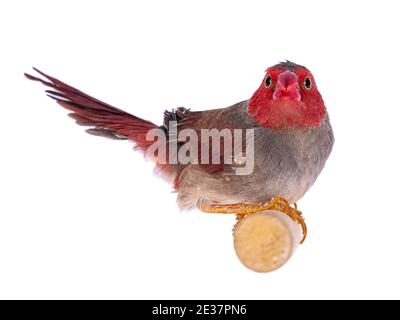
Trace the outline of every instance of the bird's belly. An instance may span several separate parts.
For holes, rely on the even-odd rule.
[[[305,173],[303,174],[299,174],[294,177],[278,178],[277,180],[273,179],[269,181],[265,181],[264,187],[268,192],[270,197],[277,195],[285,198],[289,203],[293,203],[299,200],[311,186],[314,182],[317,177],[309,173]]]
[[[185,170],[185,174],[181,180],[181,185],[179,189],[178,202],[181,208],[188,208],[194,206],[199,202],[206,202],[214,204],[247,203],[255,203],[266,202],[275,196],[280,196],[285,198],[289,203],[293,203],[299,200],[315,181],[319,173],[314,171],[307,170],[301,171],[289,171],[291,170],[268,172],[268,174],[258,171],[248,176],[221,176],[217,178],[207,174],[200,170],[195,169]]]
[[[299,200],[308,190],[314,183],[322,169],[322,166],[302,160],[300,166],[299,163],[283,167],[270,168],[267,170],[258,169],[251,175],[231,182],[237,184],[235,189],[238,190],[237,196],[241,202],[265,202],[275,196],[280,196],[293,203]]]

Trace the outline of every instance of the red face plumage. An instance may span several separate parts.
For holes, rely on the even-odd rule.
[[[325,116],[326,110],[322,97],[318,91],[313,77],[309,70],[302,66],[289,62],[284,62],[268,69],[261,85],[249,100],[248,113],[255,121],[261,125],[272,129],[299,128],[318,127]]]

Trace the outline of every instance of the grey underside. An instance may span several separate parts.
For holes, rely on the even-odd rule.
[[[282,130],[274,131],[270,129],[258,126],[247,114],[247,100],[227,108],[214,110],[211,118],[207,116],[207,127],[220,129],[229,122],[231,128],[254,128],[254,171],[249,175],[240,176],[233,174],[231,168],[217,174],[209,174],[196,164],[191,164],[180,167],[178,198],[179,207],[184,210],[207,203],[256,203],[268,201],[272,197],[276,195],[282,196],[292,203],[300,199],[313,184],[323,168],[332,148],[334,139],[328,116],[323,121],[319,128]],[[200,117],[196,124],[201,127],[204,119]]]

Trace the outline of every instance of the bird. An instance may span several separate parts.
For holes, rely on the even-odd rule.
[[[161,178],[170,183],[177,194],[177,205],[182,210],[197,208],[204,212],[217,213],[235,213],[239,218],[270,208],[278,208],[300,224],[303,228],[304,240],[307,230],[301,212],[297,210],[296,202],[305,194],[314,183],[324,167],[334,145],[334,136],[328,113],[321,95],[318,90],[314,76],[306,67],[287,60],[268,68],[259,86],[250,98],[226,107],[194,112],[190,108],[180,107],[164,112],[164,121],[160,126],[131,114],[92,97],[85,93],[37,69],[33,68],[41,77],[24,73],[28,79],[40,82],[47,87],[46,93],[60,105],[70,111],[69,116],[75,120],[77,124],[90,127],[86,131],[90,134],[118,140],[129,140],[135,143],[135,149],[145,153],[154,146],[154,140],[148,139],[149,132],[157,131],[165,134],[168,144],[167,148],[161,149],[148,159],[155,162],[155,171]],[[228,154],[224,150],[233,142],[224,140],[224,145],[208,146],[204,149],[210,154],[203,157],[208,161],[199,161],[200,154],[183,163],[172,161],[180,151],[187,152],[185,141],[179,140],[178,136],[189,129],[198,134],[196,145],[204,146],[204,142],[199,137],[202,132],[208,129],[247,132],[252,131],[253,147]],[[250,154],[252,162],[252,171],[247,174],[237,174],[237,170],[245,165]],[[176,150],[172,152],[171,142],[175,142]],[[245,142],[242,134],[241,145]],[[160,162],[161,152],[164,160]]]

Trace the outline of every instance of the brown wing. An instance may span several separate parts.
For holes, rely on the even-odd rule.
[[[230,107],[199,112],[194,112],[184,109],[183,112],[177,120],[178,124],[178,131],[184,129],[190,128],[195,130],[200,138],[202,129],[215,129],[219,131],[226,129],[230,131],[232,140],[226,140],[221,136],[219,145],[213,144],[211,138],[207,146],[202,145],[199,137],[198,146],[198,158],[199,167],[207,173],[216,175],[233,173],[235,168],[242,165],[238,164],[233,160],[234,156],[240,155],[233,155],[234,147],[235,143],[238,147],[240,143],[244,154],[246,151],[246,134],[245,130],[256,126],[254,122],[247,116],[246,100]],[[241,141],[234,141],[233,136],[234,129],[242,130],[242,137]],[[201,163],[202,151],[208,150],[208,163]],[[175,185],[179,186],[179,173],[186,167],[181,165],[178,169],[178,174],[175,181]],[[232,154],[225,154],[227,144],[230,144]],[[226,158],[230,160],[229,164],[225,162]],[[235,157],[239,160],[241,158]]]

